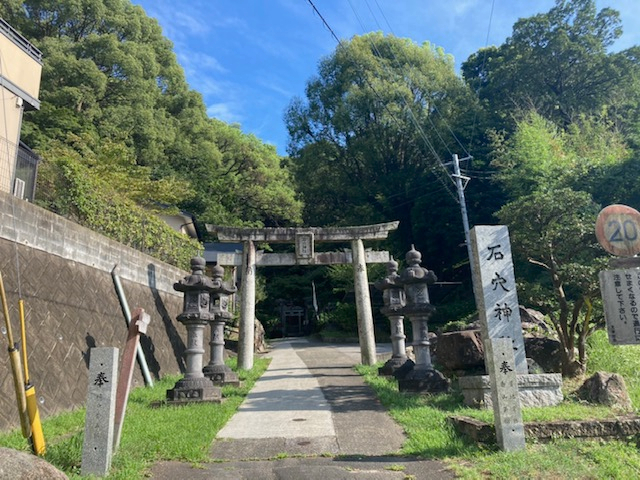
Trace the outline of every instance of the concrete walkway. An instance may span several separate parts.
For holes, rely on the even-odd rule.
[[[442,463],[398,456],[398,452],[406,438],[403,431],[391,418],[353,367],[360,362],[360,348],[356,345],[314,343],[304,339],[286,339],[274,342],[268,356],[272,358],[269,368],[257,382],[235,415],[219,433],[211,449],[212,462],[198,469],[178,462],[160,462],[152,468],[152,479],[289,479],[293,480],[332,479],[448,479],[454,477]],[[378,354],[389,354],[390,347],[381,350],[379,345]]]

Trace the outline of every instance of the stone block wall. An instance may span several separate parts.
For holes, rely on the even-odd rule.
[[[122,356],[127,334],[127,328],[112,279],[111,272],[115,265],[131,310],[139,306],[151,315],[147,334],[141,341],[152,377],[158,379],[165,375],[183,372],[186,329],[175,318],[182,309],[182,294],[173,290],[172,285],[188,273],[102,236],[52,213],[6,194],[0,192],[0,266],[8,301],[14,341],[20,342],[18,302],[20,292],[25,304],[29,373],[37,394],[45,402],[39,405],[42,418],[83,406],[86,400],[90,348],[96,346],[117,346]],[[19,423],[6,335],[0,335],[0,430],[19,427]],[[134,385],[145,385],[139,366],[134,373]]]

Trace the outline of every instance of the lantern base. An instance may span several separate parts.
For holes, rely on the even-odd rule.
[[[222,394],[221,389],[213,384],[209,378],[201,377],[202,378],[182,379],[177,382],[173,389],[167,390],[166,397],[169,404],[174,403],[199,402],[222,402]]]
[[[229,366],[222,364],[224,365],[208,365],[204,367],[203,374],[212,381],[214,385],[220,385],[218,386],[229,385],[236,387],[240,387],[240,381],[238,375]]]

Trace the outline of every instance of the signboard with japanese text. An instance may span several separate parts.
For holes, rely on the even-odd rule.
[[[511,338],[513,344],[516,372],[520,374],[527,374],[528,370],[521,323],[509,234],[506,226],[476,226],[471,231],[471,242],[474,255],[473,263],[474,287],[474,292],[480,318],[483,339]]]
[[[640,344],[640,269],[629,269],[627,270],[608,270],[600,272],[599,277],[609,341],[613,345]]]

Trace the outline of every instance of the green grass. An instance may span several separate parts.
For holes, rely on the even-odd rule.
[[[432,396],[405,395],[398,391],[397,382],[377,376],[377,366],[358,366],[358,370],[373,388],[394,419],[404,428],[408,438],[402,449],[403,454],[445,460],[460,478],[471,479],[485,478],[500,479],[562,479],[640,478],[640,454],[638,446],[639,438],[605,441],[589,441],[570,439],[560,439],[547,443],[527,442],[526,450],[518,452],[501,452],[495,445],[485,446],[470,442],[457,435],[448,421],[448,417],[461,415],[492,423],[493,411],[463,407],[461,394],[457,392]],[[623,374],[635,408],[640,404],[640,348],[634,346],[622,347],[609,345],[605,332],[597,332],[589,343],[589,374],[600,370]],[[565,401],[554,407],[523,409],[523,421],[583,420],[611,418],[620,413],[608,407],[591,405],[578,401],[573,391],[582,383],[574,381],[565,383]]]
[[[358,370],[372,386],[394,419],[405,429],[408,438],[402,449],[403,454],[443,460],[463,479],[562,479],[640,478],[639,438],[610,441],[560,439],[547,443],[528,441],[524,452],[502,452],[494,445],[478,445],[458,436],[447,419],[455,415],[469,416],[490,423],[494,420],[492,411],[463,407],[460,392],[431,396],[406,395],[398,392],[397,383],[377,375],[377,366],[359,366]],[[136,388],[130,396],[120,448],[114,458],[109,479],[142,479],[153,463],[162,460],[177,460],[197,465],[212,461],[208,452],[215,435],[234,413],[256,380],[266,369],[269,360],[258,359],[253,370],[241,373],[243,388],[224,387],[225,402],[221,404],[151,407],[152,403],[165,399],[166,390],[172,387],[179,377],[164,378],[152,388]],[[79,477],[85,411],[77,410],[46,419],[43,424],[47,447],[46,459],[73,478]],[[604,332],[597,332],[589,341],[589,374],[600,370],[619,373],[624,377],[634,406],[640,406],[640,346],[610,346]],[[578,400],[572,393],[582,382],[565,382],[565,401],[557,407],[523,409],[524,422],[610,418],[619,413],[607,407],[590,405]],[[18,431],[0,435],[0,445],[27,451],[28,446]]]
[[[210,403],[179,406],[153,406],[156,402],[165,400],[167,390],[173,387],[179,376],[168,376],[155,383],[153,388],[135,388],[130,395],[119,450],[114,456],[108,479],[118,479],[127,480],[145,478],[145,472],[155,462],[162,460],[177,460],[196,464],[211,461],[208,451],[217,433],[233,415],[255,382],[266,369],[269,359],[256,359],[253,370],[238,372],[243,383],[240,388],[223,387],[223,402],[219,404]],[[71,478],[79,478],[81,462],[84,431],[85,409],[80,409],[43,420],[43,430],[47,444],[45,459],[67,474]],[[28,451],[28,444],[17,430],[6,434],[0,434],[0,446]],[[229,363],[234,368],[234,360]]]

